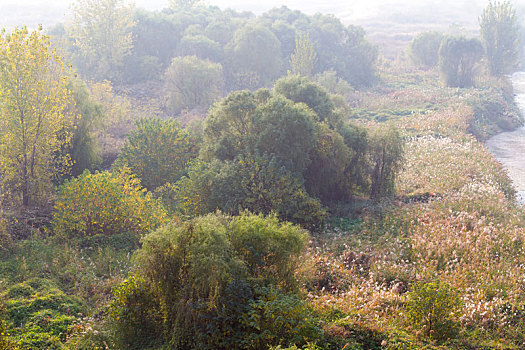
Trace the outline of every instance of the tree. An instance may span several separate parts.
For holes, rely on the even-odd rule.
[[[14,190],[14,195],[21,195],[23,205],[27,206],[36,198],[45,194],[51,189],[52,181],[56,176],[67,172],[70,164],[69,158],[62,151],[69,143],[73,117],[68,109],[72,102],[67,87],[67,80],[61,57],[51,50],[49,38],[41,34],[41,28],[29,34],[27,27],[17,28],[10,34],[2,33],[0,37],[0,107],[1,114],[0,123],[0,182],[5,191],[8,187]]]
[[[245,73],[243,74],[255,73],[258,80],[256,86],[265,86],[271,83],[280,73],[282,64],[280,43],[276,36],[268,29],[259,25],[252,25],[248,24],[236,31],[232,40],[227,46],[227,50],[231,56],[230,70],[234,72]]]
[[[187,131],[181,128],[175,120],[143,119],[137,122],[137,129],[131,133],[119,157],[120,162],[130,167],[131,171],[139,177],[143,186],[145,186],[148,190],[152,190],[168,182],[174,183],[183,175],[190,161],[198,155],[198,147]]]
[[[77,50],[78,65],[83,73],[98,80],[119,78],[120,70],[123,65],[124,58],[129,55],[133,46],[131,30],[135,24],[133,17],[134,6],[125,4],[125,0],[77,0],[74,4],[71,22],[67,29],[70,37],[74,40],[74,45]]]
[[[87,85],[79,79],[75,79],[69,81],[68,88],[71,92],[74,101],[74,105],[70,107],[74,113],[73,132],[69,152],[72,161],[71,176],[79,176],[85,169],[94,170],[101,162],[101,151],[96,140],[96,131],[102,128],[104,114],[102,105],[94,101],[90,95]]]
[[[185,10],[190,9],[197,5],[200,1],[201,0],[169,0],[169,4],[172,9],[179,10]]]
[[[398,130],[391,127],[379,127],[370,134],[369,151],[371,166],[371,179],[370,198],[377,199],[381,197],[393,195],[394,191],[395,179],[402,167],[403,157],[403,142]]]
[[[410,42],[409,49],[409,53],[410,57],[415,64],[419,65],[423,65],[429,67],[433,67],[437,65],[439,57],[439,49],[443,38],[443,34],[433,31],[429,31],[420,33]]]
[[[223,74],[221,65],[207,60],[202,60],[195,56],[186,56],[184,57],[175,57],[165,74],[165,86],[167,98],[166,104],[168,109],[175,113],[179,112],[183,109],[191,109],[199,106],[207,108],[217,96],[219,98],[223,84]]]
[[[473,38],[469,39],[462,37],[449,37],[443,39],[439,52],[439,68],[442,75],[447,86],[452,87],[459,87],[463,88],[472,86],[474,82],[474,65],[481,59],[483,52],[483,48],[479,40]]]
[[[491,74],[496,76],[511,73],[516,66],[519,55],[519,29],[517,16],[512,4],[508,1],[501,2],[497,1],[494,2],[490,1],[488,5],[484,10],[479,18],[481,38],[485,48]]]
[[[313,46],[310,41],[309,36],[305,36],[299,37],[299,35],[296,39],[296,46],[294,51],[291,56],[291,63],[292,73],[297,75],[309,77],[312,75],[314,69],[317,62],[317,55]]]

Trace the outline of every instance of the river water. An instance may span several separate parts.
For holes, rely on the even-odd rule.
[[[487,141],[486,145],[488,149],[497,159],[507,169],[517,191],[518,200],[521,204],[525,204],[525,126],[510,132],[504,132],[494,136]],[[525,114],[525,72],[519,72],[512,75],[512,82],[514,89],[516,103],[524,116]]]

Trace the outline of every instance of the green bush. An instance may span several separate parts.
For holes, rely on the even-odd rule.
[[[257,291],[258,296],[256,300],[252,301],[248,310],[242,317],[242,322],[249,327],[242,342],[244,349],[266,349],[270,346],[285,345],[285,346],[298,345],[305,345],[309,342],[313,342],[322,338],[323,333],[310,309],[296,295],[284,293],[278,289],[270,287],[264,287]]]
[[[175,182],[184,174],[189,162],[198,155],[198,146],[187,131],[181,128],[179,124],[175,120],[143,119],[136,123],[137,129],[130,134],[126,143],[119,157],[119,162],[130,167],[130,170],[141,179],[141,184],[151,191],[162,185],[169,182]]]
[[[91,236],[99,234],[110,235],[125,233],[143,235],[155,228],[162,223],[166,215],[164,210],[155,199],[140,186],[140,182],[127,169],[123,169],[118,172],[110,172],[106,171],[93,173],[86,171],[80,176],[69,181],[60,187],[57,199],[55,203],[55,212],[52,223],[55,234],[65,237],[78,237]]]
[[[438,55],[441,42],[443,38],[443,34],[433,31],[429,31],[420,33],[410,42],[409,49],[409,54],[414,64],[423,65],[428,67],[432,67],[437,65],[439,57]]]
[[[407,315],[415,329],[422,329],[427,337],[440,341],[450,339],[455,337],[457,333],[459,325],[456,317],[461,305],[461,301],[458,292],[445,282],[438,281],[427,283],[417,283],[413,286],[413,290],[408,294],[407,307]]]
[[[135,337],[145,338],[141,346],[150,346],[158,340],[164,340],[164,345],[174,349],[198,348],[211,349],[237,347],[244,341],[242,348],[250,349],[248,340],[253,336],[261,344],[269,338],[275,346],[282,337],[291,340],[314,337],[314,324],[302,325],[308,310],[292,295],[281,292],[279,288],[289,291],[295,288],[294,272],[298,257],[304,250],[307,238],[305,231],[298,227],[287,223],[280,223],[275,216],[266,217],[245,212],[237,217],[231,217],[220,214],[212,214],[183,222],[175,221],[142,238],[142,248],[136,252],[136,277],[130,279],[114,290],[116,297],[110,308],[110,314],[116,327],[117,341],[125,349],[132,349],[136,347]],[[260,311],[264,319],[261,324],[268,330],[262,330],[241,319],[251,319],[253,323]],[[293,327],[298,333],[284,334],[280,327]],[[255,292],[260,288],[272,284],[279,286],[264,292]],[[152,335],[141,337],[142,331]],[[268,332],[276,332],[266,339]],[[251,303],[260,299],[259,303]]]

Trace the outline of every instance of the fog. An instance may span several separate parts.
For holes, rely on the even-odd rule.
[[[207,0],[205,4],[218,6],[222,8],[231,8],[242,11],[251,11],[257,13],[261,13],[274,7],[284,5],[294,9],[299,9],[309,15],[318,12],[335,14],[346,23],[394,19],[399,22],[439,22],[444,25],[455,23],[465,26],[471,26],[476,24],[478,14],[487,1],[483,0],[452,0],[440,1],[434,0],[422,1],[378,0],[335,0],[331,1],[313,0],[308,1],[292,0],[268,0],[263,2],[257,1],[231,0]],[[71,2],[64,0],[51,0],[47,1],[35,0],[23,0],[19,1],[7,0],[0,0],[1,26],[7,28],[23,24],[33,27],[39,24],[51,25],[63,20],[64,16],[67,12]],[[151,10],[159,10],[167,6],[168,0],[136,0],[135,5]],[[524,5],[525,1],[516,1],[514,5]]]

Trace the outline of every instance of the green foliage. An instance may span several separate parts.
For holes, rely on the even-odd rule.
[[[230,214],[237,214],[244,209],[257,213],[269,214],[274,211],[281,219],[291,221],[312,228],[319,227],[325,217],[325,212],[318,200],[311,198],[296,177],[273,157],[248,155],[239,157],[232,162],[197,163],[188,171],[188,175],[175,184],[165,198],[174,202],[176,210],[187,215],[201,215],[219,209]]]
[[[310,309],[295,294],[286,294],[279,290],[272,287],[267,287],[257,290],[258,298],[250,303],[248,311],[243,315],[242,322],[248,326],[249,330],[242,341],[245,349],[251,349],[258,350],[266,349],[270,346],[285,345],[285,346],[296,345],[305,345],[309,342],[315,341],[322,338],[323,332],[319,327]]]
[[[415,64],[419,65],[423,65],[429,67],[433,67],[437,65],[439,58],[439,51],[441,43],[443,39],[443,34],[439,32],[431,31],[422,32],[415,36],[410,43],[409,48],[409,53],[410,57]]]
[[[95,135],[95,131],[101,128],[102,120],[104,115],[102,106],[94,101],[89,95],[89,91],[86,84],[79,79],[70,79],[68,89],[70,90],[74,100],[74,106],[70,107],[74,110],[73,135],[71,141],[69,153],[72,161],[71,176],[79,176],[85,169],[94,170],[101,162],[100,149],[96,142]]]
[[[313,78],[318,84],[329,92],[329,93],[343,96],[347,96],[353,90],[349,83],[343,79],[338,77],[336,72],[332,70],[329,71],[325,71],[318,74]]]
[[[159,313],[160,307],[151,291],[147,289],[143,282],[134,277],[130,277],[112,290],[114,298],[109,307],[108,313],[112,320],[113,324],[116,344],[119,349],[145,349],[154,347],[162,343],[164,339],[162,315]]]
[[[13,331],[13,336],[22,349],[64,349],[64,343],[70,328],[80,321],[85,308],[79,298],[68,296],[54,285],[50,280],[35,278],[22,283],[15,284],[9,287],[5,295],[7,299],[6,310],[6,319]]]
[[[212,103],[215,98],[219,97],[223,82],[222,71],[222,67],[219,63],[214,63],[208,60],[202,60],[195,56],[186,56],[184,57],[177,57],[173,59],[164,76],[166,95],[167,97],[166,106],[170,112],[177,113],[184,109],[192,109],[196,107],[202,107],[206,108]]]
[[[74,42],[74,54],[77,65],[85,75],[98,80],[120,78],[124,58],[129,55],[133,46],[131,30],[135,24],[133,17],[134,6],[127,3],[123,0],[77,0],[73,5],[71,22],[67,28],[67,32]]]
[[[519,35],[520,30],[515,9],[509,1],[494,1],[496,2],[489,1],[488,5],[483,11],[479,19],[481,39],[484,45],[488,61],[489,68],[492,75],[499,76],[513,72],[517,64],[519,53]]]
[[[301,37],[296,37],[296,47],[294,51],[291,56],[291,64],[292,74],[300,76],[310,77],[313,73],[313,71],[317,62],[317,55],[313,46],[310,41],[309,36],[305,36]]]
[[[131,172],[137,175],[141,180],[142,185],[148,189],[153,190],[162,185],[169,182],[173,183],[177,181],[184,175],[189,162],[197,156],[198,152],[198,146],[195,141],[186,130],[182,129],[176,120],[142,119],[136,123],[137,129],[130,134],[127,141],[120,154],[118,162],[126,165],[130,168]]]
[[[201,34],[197,35],[187,35],[182,38],[178,47],[177,51],[180,56],[196,56],[202,59],[206,59],[210,60],[214,62],[218,62],[222,61],[223,52],[220,44],[205,36]]]
[[[294,271],[298,257],[304,250],[307,238],[305,231],[288,223],[280,223],[275,216],[265,217],[244,212],[238,217],[228,217],[219,213],[196,218],[186,222],[175,221],[142,238],[142,248],[134,255],[137,266],[136,277],[128,280],[115,290],[116,297],[110,309],[113,320],[124,333],[132,335],[133,331],[142,332],[150,329],[158,336],[150,336],[141,344],[149,346],[159,340],[165,340],[164,345],[173,349],[186,348],[212,349],[230,347],[249,349],[259,348],[263,345],[296,342],[317,337],[319,330],[305,305],[296,297],[282,292],[275,287],[264,289],[265,284],[274,283],[286,289],[295,288]],[[128,344],[124,348],[133,348],[127,337]],[[263,287],[259,292],[255,292],[259,285]]]
[[[14,344],[10,341],[6,323],[4,319],[4,308],[3,304],[1,305],[0,306],[0,349],[5,350],[16,350],[16,348]]]
[[[461,302],[457,291],[444,282],[439,281],[427,283],[416,283],[413,287],[413,291],[409,293],[407,304],[407,315],[415,328],[422,329],[427,337],[441,341],[453,338],[456,334],[459,326],[456,318]]]
[[[296,103],[304,103],[316,113],[320,121],[325,121],[333,127],[337,127],[340,123],[341,117],[334,113],[334,105],[329,95],[321,86],[316,83],[311,81],[307,78],[296,75],[284,77],[276,81],[275,86],[275,92],[291,100]]]
[[[227,46],[226,51],[231,58],[229,65],[230,76],[234,72],[245,74],[255,73],[256,77],[256,83],[252,86],[247,86],[240,81],[230,83],[234,88],[256,87],[267,86],[278,76],[281,71],[282,64],[280,48],[280,43],[276,36],[268,29],[260,25],[255,25],[247,24],[236,31],[233,38]]]
[[[371,165],[371,182],[370,197],[374,199],[392,195],[394,192],[395,179],[402,167],[404,152],[404,143],[400,135],[398,130],[392,127],[384,128],[378,128],[370,135],[369,146],[369,153]]]
[[[478,39],[468,39],[464,37],[456,37],[446,36],[442,41],[439,51],[439,69],[446,85],[450,87],[456,87],[465,88],[474,85],[474,69],[475,65],[481,58],[483,54],[483,47]]]
[[[106,235],[112,235],[124,233],[143,235],[155,228],[163,222],[166,214],[156,200],[140,186],[140,181],[130,174],[129,169],[123,169],[118,172],[112,173],[107,171],[92,173],[85,171],[82,175],[67,182],[60,187],[57,199],[55,203],[55,212],[52,222],[54,233],[65,238],[91,236],[99,234]]]

